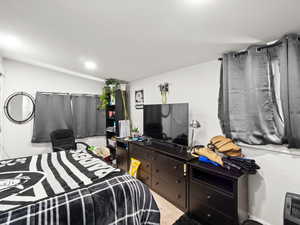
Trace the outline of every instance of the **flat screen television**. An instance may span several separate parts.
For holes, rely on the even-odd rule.
[[[175,144],[187,146],[188,144],[188,122],[189,108],[188,103],[182,103],[180,104],[164,104],[148,105],[144,105],[143,115],[144,117],[144,136]]]

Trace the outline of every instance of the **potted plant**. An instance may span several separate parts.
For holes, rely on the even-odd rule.
[[[131,132],[132,137],[138,137],[139,135],[139,129],[137,128],[133,128]]]
[[[106,109],[107,105],[114,105],[115,103],[115,92],[118,88],[120,84],[120,83],[118,80],[114,79],[108,79],[107,81],[106,79],[105,85],[103,88],[102,94],[99,97],[101,103],[100,104],[98,108],[102,109]]]

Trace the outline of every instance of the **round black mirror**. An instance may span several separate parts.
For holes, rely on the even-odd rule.
[[[34,99],[33,98],[30,94],[23,92],[16,92],[8,97],[5,102],[4,109],[6,115],[9,120],[15,123],[21,124],[29,121],[33,118],[35,107]]]

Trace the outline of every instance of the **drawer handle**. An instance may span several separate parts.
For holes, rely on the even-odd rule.
[[[159,169],[156,169],[157,174],[159,171]]]
[[[182,182],[180,180],[176,180],[177,185],[178,184]]]
[[[211,214],[207,214],[207,217],[210,218],[211,218]]]
[[[179,166],[176,166],[172,167],[176,170],[178,167]]]
[[[147,164],[146,167],[149,167],[149,164]]]
[[[207,199],[210,200],[211,198],[211,196],[209,195],[207,195]]]
[[[159,182],[156,182],[156,185],[159,185]]]
[[[181,197],[180,193],[179,195],[178,193],[177,198],[180,199]]]

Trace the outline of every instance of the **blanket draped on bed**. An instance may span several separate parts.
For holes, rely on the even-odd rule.
[[[0,224],[12,225],[27,224],[46,224],[53,225],[57,224],[76,225],[107,225],[105,224],[118,225],[125,224],[130,225],[159,224],[160,218],[160,214],[156,204],[148,188],[138,180],[108,165],[98,157],[85,150],[74,150],[38,155],[30,157],[0,161]]]

